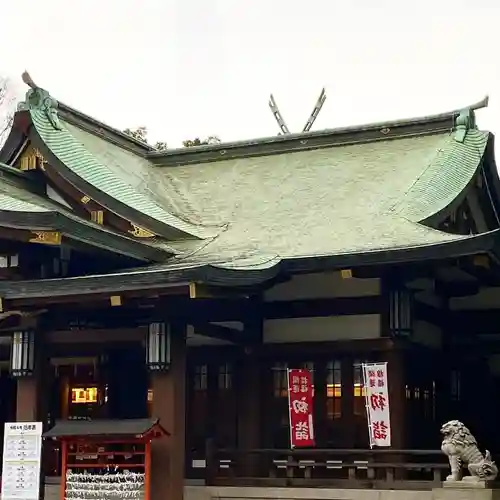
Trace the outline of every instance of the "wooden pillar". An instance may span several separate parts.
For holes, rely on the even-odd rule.
[[[414,320],[414,298],[412,292],[405,287],[404,280],[397,272],[384,277],[382,284],[382,293],[385,306],[381,315],[381,335],[393,339],[386,353],[390,408],[392,448],[397,449],[404,449],[407,444],[406,433],[406,388],[407,376],[405,366],[405,355],[404,347],[413,336]]]
[[[185,389],[186,367],[186,328],[185,324],[173,323],[171,327],[171,362],[170,369],[165,372],[154,372],[151,377],[153,393],[152,412],[153,417],[158,419],[170,436],[153,441],[151,448],[151,500],[183,500],[184,490],[185,444]]]
[[[17,391],[16,398],[16,421],[25,422],[41,421],[45,423],[50,398],[44,392],[44,388],[49,377],[49,366],[43,339],[43,333],[39,331],[35,333],[35,343],[36,347],[33,354],[35,359],[33,372],[30,374],[25,374],[21,376],[16,376]],[[11,371],[19,367],[14,363],[14,367],[11,359]],[[20,363],[18,358],[17,363]]]
[[[16,421],[21,422],[32,422],[37,421],[38,413],[38,403],[39,383],[36,377],[31,377],[27,378],[19,378],[17,381],[16,415]]]
[[[341,361],[341,416],[342,442],[336,447],[354,448],[356,441],[356,435],[358,431],[358,418],[355,417],[354,412],[354,382],[353,359],[349,357],[344,357]]]
[[[255,449],[261,447],[261,425],[262,411],[261,400],[262,372],[258,358],[252,353],[245,353],[241,361],[239,368],[240,372],[238,388],[238,425],[237,430],[238,448],[244,450]],[[243,470],[240,472],[247,476],[253,476],[257,466],[256,456],[244,456],[241,465]]]
[[[253,314],[244,321],[244,333],[249,345],[245,348],[239,369],[240,373],[238,386],[238,419],[237,436],[239,449],[253,449],[260,448],[262,444],[262,429],[263,407],[261,403],[263,383],[263,365],[260,358],[263,335],[263,324],[260,298],[252,298]],[[255,456],[243,462],[244,474],[250,476],[254,474],[258,466],[258,461]]]
[[[323,360],[315,363],[314,378],[313,382],[314,386],[314,397],[313,401],[314,421],[314,426],[316,441],[316,446],[320,448],[326,448],[329,437],[328,436],[327,405],[327,369],[325,361]]]
[[[261,403],[260,399],[262,375],[259,360],[254,354],[245,354],[241,362],[239,369],[241,370],[238,400],[238,448],[245,449],[259,448],[261,444]]]
[[[392,449],[406,449],[406,397],[404,355],[403,350],[394,345],[392,349],[387,352],[388,391],[389,393]]]

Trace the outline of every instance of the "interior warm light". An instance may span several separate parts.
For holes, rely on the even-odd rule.
[[[336,397],[334,398],[339,398],[341,397],[342,387],[341,389],[341,384],[337,383],[339,384],[327,384],[327,397],[329,398]]]
[[[150,404],[153,400],[153,389],[148,389],[147,396],[147,400]]]
[[[74,404],[88,404],[97,403],[98,399],[98,387],[73,387],[71,390],[71,402]]]
[[[354,396],[357,397],[361,397],[361,396],[365,397],[366,395],[366,391],[365,387],[361,384],[357,383],[359,384],[354,384]]]

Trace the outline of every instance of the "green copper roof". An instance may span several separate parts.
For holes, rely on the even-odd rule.
[[[433,176],[429,174],[442,168],[440,183],[447,186],[446,199],[429,196],[425,211],[418,212],[427,216],[458,195],[479,164],[488,134],[473,131],[464,144],[455,143],[450,132],[282,154],[173,167],[161,167],[158,171],[176,179],[177,184],[184,186],[185,193],[204,205],[203,215],[210,219],[215,214],[229,221],[229,229],[210,244],[178,243],[177,248],[190,252],[190,259],[225,261],[227,266],[238,266],[234,261],[257,254],[261,254],[261,264],[278,256],[282,258],[294,258],[352,253],[427,245],[456,240],[463,237],[441,232],[418,223],[405,216],[404,211],[417,213],[412,204],[417,197],[409,194],[427,179],[426,186],[432,190]],[[445,183],[457,176],[461,181]],[[475,149],[478,139],[482,149]]]
[[[264,141],[272,149],[260,150],[260,141],[251,141],[231,156],[222,144],[206,158],[206,148],[193,152],[172,153],[174,161],[158,168],[152,164],[155,154],[143,156],[125,148],[97,130],[89,130],[57,115],[57,103],[44,90],[35,88],[29,94],[26,103],[39,136],[65,170],[120,204],[183,233],[180,238],[168,244],[177,254],[168,264],[171,269],[208,264],[233,270],[266,269],[285,259],[290,260],[310,257],[339,256],[425,246],[457,241],[466,238],[435,230],[423,224],[461,197],[481,164],[490,133],[477,131],[472,110],[390,124],[359,127],[359,133],[354,130],[327,131],[297,136],[287,150],[279,140],[268,139]],[[204,240],[185,239],[187,234]]]
[[[3,192],[0,192],[0,210],[10,212],[24,212],[37,213],[50,212],[50,209],[41,206],[34,203],[22,200],[9,195]]]
[[[489,137],[489,133],[473,129],[467,132],[462,142],[456,141],[454,132],[446,138],[436,152],[434,157],[416,179],[393,209],[394,213],[411,221],[416,222],[424,221],[446,208],[463,192],[473,177],[481,163],[482,159]]]
[[[147,159],[121,147],[114,143],[67,122],[63,122],[65,127],[78,142],[85,146],[87,151],[110,171],[112,175],[124,181],[134,189],[148,197],[164,210],[181,220],[191,229],[204,236],[212,236],[218,233],[223,222],[219,220],[210,222],[200,219],[199,215],[202,209],[192,198],[184,196],[182,186],[178,186],[168,175],[156,176],[156,170]]]
[[[109,166],[111,162],[116,161],[113,157],[113,149],[117,147],[109,143],[109,151],[103,150],[103,146],[108,145],[105,141],[101,141],[99,154],[94,154],[69,131],[71,126],[58,119],[57,128],[49,118],[49,114],[43,109],[38,107],[30,109],[32,120],[40,137],[53,154],[69,169],[80,178],[120,203],[153,219],[188,235],[202,238],[216,234],[215,228],[205,228],[186,221],[166,210],[150,196],[149,196],[129,183],[132,177],[125,174],[116,175]],[[129,168],[131,172],[141,159],[132,153],[123,152],[121,159],[128,154],[129,163],[120,163],[121,168],[125,171]]]
[[[142,242],[115,232],[93,222],[83,219],[64,207],[46,198],[29,191],[3,177],[0,181],[0,217],[2,221],[1,225],[18,229],[33,230],[47,229],[61,232],[64,236],[74,240],[82,241],[93,246],[99,247],[114,251],[145,261],[161,261],[166,259],[175,252],[164,242],[155,238],[146,242]]]

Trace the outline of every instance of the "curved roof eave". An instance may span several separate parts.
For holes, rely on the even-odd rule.
[[[459,237],[448,242],[404,248],[383,249],[367,252],[339,255],[303,257],[272,261],[271,267],[233,268],[225,268],[221,265],[182,263],[149,266],[145,268],[110,274],[34,281],[0,282],[0,295],[6,299],[34,299],[59,296],[74,296],[93,293],[157,288],[190,282],[195,282],[226,287],[250,287],[260,285],[280,275],[321,272],[359,266],[384,265],[408,263],[426,260],[437,260],[460,257],[480,253],[500,253],[500,229],[469,237]]]
[[[193,224],[167,212],[143,194],[138,193],[133,203],[127,204],[106,193],[81,177],[67,166],[52,149],[40,132],[34,119],[35,115],[41,117],[42,122],[46,122],[47,128],[53,130],[53,125],[47,117],[47,110],[41,110],[31,109],[28,105],[21,103],[20,108],[15,114],[12,128],[6,141],[0,152],[0,162],[11,164],[15,162],[27,141],[29,139],[54,166],[60,170],[61,175],[90,196],[98,201],[102,200],[103,206],[109,206],[111,210],[121,214],[132,222],[170,240],[179,239],[202,239],[215,236],[222,228],[218,227],[206,227]],[[72,151],[76,148],[84,149],[83,145],[74,140]],[[113,185],[124,183],[120,179],[116,179]],[[144,212],[139,209],[141,205],[146,207]],[[93,156],[85,150],[86,157]],[[130,186],[126,185],[130,191]],[[114,204],[115,210],[112,210]]]
[[[465,135],[461,141],[457,140],[455,136],[456,132],[451,134],[438,150],[423,172],[407,190],[399,201],[391,208],[391,212],[412,222],[425,224],[430,221],[446,217],[463,198],[470,184],[483,163],[483,159],[490,139],[490,132],[471,128],[466,130]]]
[[[113,174],[105,165],[101,163],[61,125],[59,129],[55,128],[42,110],[30,109],[33,126],[29,134],[30,139],[58,172],[67,180],[104,206],[156,234],[168,239],[179,239],[186,238],[201,239],[215,236],[221,228],[198,226],[186,221],[166,211],[154,201]]]
[[[102,228],[93,223],[65,215],[56,209],[12,197],[5,193],[0,192],[0,227],[33,231],[56,231],[66,238],[76,240],[97,248],[105,249],[111,252],[118,253],[145,262],[162,262],[172,253],[165,250],[118,234]]]

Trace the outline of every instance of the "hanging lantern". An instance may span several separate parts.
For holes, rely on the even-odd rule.
[[[33,375],[35,367],[35,333],[33,330],[17,331],[13,333],[11,351],[11,356],[10,369],[12,377],[27,377]]]
[[[147,366],[150,371],[165,371],[169,369],[171,361],[171,338],[170,325],[163,323],[150,323],[148,329],[146,343],[146,362]]]
[[[412,335],[413,321],[413,302],[411,292],[403,287],[390,291],[389,320],[389,326],[391,335],[397,337],[408,337]]]

